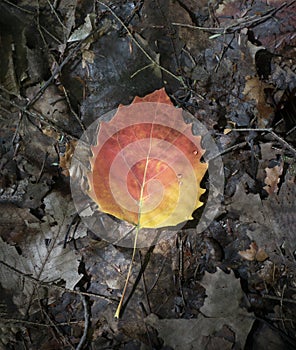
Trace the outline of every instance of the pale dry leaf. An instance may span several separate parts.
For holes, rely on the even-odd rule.
[[[202,281],[202,285],[206,288],[206,297],[204,305],[201,309],[202,314],[199,314],[198,318],[189,320],[185,319],[158,319],[157,315],[151,314],[146,318],[145,322],[157,330],[160,338],[164,339],[164,344],[175,350],[202,350],[206,349],[205,338],[216,334],[226,326],[235,333],[236,345],[239,348],[243,348],[247,337],[254,321],[253,314],[248,312],[240,306],[243,295],[239,280],[235,278],[234,273],[226,274],[219,268],[216,273],[212,274],[206,273]]]
[[[258,77],[254,77],[247,79],[243,93],[248,101],[256,100],[256,107],[258,111],[258,127],[266,127],[267,123],[270,119],[273,112],[273,108],[266,103],[265,89],[271,88],[271,86],[261,81],[260,81]]]
[[[22,253],[18,254],[16,248],[4,242],[1,243],[1,252],[2,262],[0,270],[2,288],[14,291],[13,296],[13,301],[18,307],[20,312],[27,312],[27,308],[32,304],[32,301],[43,296],[42,289],[38,290],[38,295],[35,295],[37,289],[38,281],[48,283],[64,281],[66,288],[73,289],[81,278],[78,271],[80,255],[68,246],[63,247],[64,239],[70,223],[75,212],[75,208],[69,196],[64,196],[58,192],[53,192],[44,198],[45,210],[45,215],[41,221],[31,219],[31,215],[27,209],[21,209],[23,222],[19,226],[24,232],[22,239],[18,239],[17,243]],[[77,236],[82,236],[86,234],[86,228],[81,224],[76,232]],[[24,278],[25,274],[30,276],[34,279]],[[34,307],[30,309],[31,313],[35,311]]]
[[[268,259],[269,257],[265,250],[261,248],[259,248],[256,254],[256,259],[258,262],[262,262]]]
[[[85,18],[85,22],[72,33],[68,40],[68,42],[72,42],[84,40],[86,38],[87,38],[93,29],[92,21],[95,16],[95,14],[88,14]]]
[[[261,262],[265,261],[268,257],[268,255],[263,248],[258,248],[257,244],[253,241],[250,245],[249,248],[244,251],[240,251],[238,252],[245,260],[252,261],[256,260],[257,261]]]
[[[280,181],[280,176],[282,175],[283,171],[283,163],[279,164],[281,165],[277,165],[272,168],[267,168],[265,169],[266,175],[265,182],[266,186],[263,187],[269,195],[271,195],[278,192],[278,184]]]
[[[245,259],[249,261],[251,261],[255,260],[256,255],[257,251],[258,248],[256,243],[251,241],[250,248],[245,250],[246,251],[239,251],[238,253]]]
[[[28,283],[23,284],[22,288],[16,288],[17,285],[21,286],[21,282],[22,276],[18,275],[17,273],[13,273],[13,269],[21,271],[25,274],[29,275],[32,273],[30,263],[27,259],[20,255],[18,253],[15,247],[3,241],[0,236],[0,252],[1,260],[0,275],[0,279],[2,287],[8,290],[15,291],[19,290],[23,291],[27,294],[31,294],[33,290],[32,288],[32,284]],[[8,265],[12,268],[10,269],[4,266]]]
[[[239,313],[244,315],[248,315],[248,312],[240,307],[241,302],[243,298],[244,294],[241,288],[240,280],[236,278],[233,272],[229,274],[224,273],[221,269],[218,269],[216,273],[212,274],[206,272],[202,280],[201,284],[206,290],[206,298],[204,304],[201,308],[201,312],[208,317],[232,317]]]

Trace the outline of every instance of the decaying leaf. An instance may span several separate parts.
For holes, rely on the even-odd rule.
[[[249,249],[247,249],[244,251],[239,251],[238,253],[245,259],[251,261],[255,260],[256,253],[258,248],[256,243],[254,242],[253,241],[250,245]]]
[[[261,262],[265,261],[268,257],[268,256],[264,249],[258,247],[256,243],[257,242],[251,242],[249,249],[247,249],[244,251],[239,251],[238,253],[245,259],[250,261],[254,261],[255,260]]]
[[[267,122],[270,121],[270,118],[273,112],[273,108],[269,105],[266,102],[265,89],[272,87],[267,84],[261,81],[260,81],[258,77],[252,77],[246,81],[245,87],[243,93],[247,100],[255,100],[257,104],[256,106],[258,111],[258,127],[266,127]]]
[[[289,271],[295,273],[295,262],[294,253],[296,249],[295,234],[296,207],[295,200],[296,196],[295,175],[291,174],[292,166],[287,172],[284,180],[278,192],[271,195],[265,200],[261,200],[259,194],[246,194],[243,183],[238,184],[232,203],[228,207],[228,212],[238,216],[242,227],[245,231],[251,240],[255,241],[259,247],[264,247],[264,251],[268,255],[269,259],[274,265],[279,265],[284,264]]]
[[[282,163],[279,165],[277,165],[272,168],[267,168],[265,169],[266,173],[265,184],[267,185],[263,187],[267,192],[270,195],[278,192],[278,184],[280,181],[280,176],[282,175],[283,169],[283,165]]]
[[[18,224],[15,230],[8,228],[4,237],[10,244],[0,241],[0,253],[2,262],[0,265],[0,270],[1,284],[4,289],[18,291],[14,293],[14,301],[20,312],[27,312],[34,300],[41,298],[43,294],[42,289],[38,283],[39,282],[51,283],[63,280],[67,288],[73,289],[81,277],[78,273],[79,259],[79,255],[68,247],[64,248],[63,245],[68,226],[71,221],[71,215],[75,211],[72,202],[68,201],[69,204],[65,206],[65,197],[57,192],[53,192],[44,199],[46,217],[45,215],[41,222],[37,218],[30,214],[28,209],[22,209],[10,206],[10,212],[0,220],[0,226],[7,225],[7,216],[12,215],[22,215],[18,220]],[[86,230],[81,226],[76,235],[81,236],[86,235]],[[17,244],[21,253],[19,253],[12,243]],[[34,312],[34,308],[31,308],[30,313]],[[38,294],[36,286],[40,287]],[[30,276],[33,278],[26,278],[23,276]],[[1,236],[5,233],[1,230]]]
[[[91,170],[88,177],[90,188],[89,195],[98,205],[100,210],[140,227],[153,228],[168,226],[174,226],[182,222],[192,219],[192,212],[203,204],[198,198],[206,191],[200,188],[200,183],[207,169],[207,164],[200,161],[204,151],[201,147],[200,142],[201,138],[192,134],[191,125],[184,122],[182,115],[182,110],[174,108],[164,89],[160,89],[143,98],[136,97],[131,105],[127,106],[120,105],[115,115],[110,122],[101,122],[100,128],[97,139],[97,145],[92,147]]]
[[[254,321],[251,313],[249,313],[240,306],[243,295],[239,279],[236,279],[233,272],[229,275],[219,269],[216,273],[212,274],[206,273],[202,281],[203,286],[205,287],[207,296],[204,305],[201,309],[202,314],[199,315],[197,319],[158,319],[153,313],[146,318],[146,323],[157,329],[159,336],[164,340],[164,344],[175,350],[208,349],[206,340],[220,333],[232,331],[235,335],[234,339],[235,346],[228,337],[219,339],[220,349],[226,338],[228,338],[228,343],[226,348],[244,348],[245,341]]]
[[[60,167],[62,170],[62,174],[66,176],[70,176],[69,171],[70,167],[72,158],[77,142],[76,140],[70,140],[66,145],[66,150],[64,155],[60,157]]]

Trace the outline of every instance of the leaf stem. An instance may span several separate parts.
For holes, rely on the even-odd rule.
[[[118,319],[120,317],[120,313],[124,299],[126,292],[128,284],[130,278],[133,265],[135,257],[136,250],[137,244],[138,235],[140,227],[139,228],[139,224],[136,229],[134,243],[133,247],[133,251],[131,261],[127,275],[121,298],[115,313],[113,317]]]
[[[136,254],[138,235],[140,230],[141,224],[140,225],[141,219],[141,215],[143,203],[144,185],[145,187],[149,159],[151,151],[152,144],[151,143],[152,133],[152,129],[151,128],[150,135],[150,141],[148,153],[146,159],[145,167],[143,177],[142,183],[139,200],[138,207],[138,222],[136,228],[135,237],[133,247],[133,251],[131,261],[123,290],[121,298],[115,313],[114,318],[118,319],[120,316],[120,314],[123,302],[126,292],[132,269],[135,258],[135,252]]]

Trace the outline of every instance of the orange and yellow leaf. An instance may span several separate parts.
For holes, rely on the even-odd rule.
[[[204,152],[200,144],[201,138],[192,134],[191,125],[184,122],[182,115],[182,110],[174,107],[164,89],[160,89],[142,98],[136,97],[131,105],[127,106],[120,105],[114,117],[108,122],[101,122],[97,138],[97,145],[92,147],[91,172],[88,177],[90,187],[89,196],[99,205],[99,210],[131,223],[138,227],[155,228],[170,226],[174,226],[182,222],[192,219],[192,212],[203,204],[199,197],[206,191],[200,188],[200,183],[207,169],[207,164],[201,162],[200,159]]]

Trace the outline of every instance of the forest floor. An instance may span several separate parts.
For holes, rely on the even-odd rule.
[[[296,348],[296,36],[296,1],[264,0],[217,1],[173,0],[103,1],[3,0],[0,4],[0,154],[0,279],[0,349],[143,349],[208,349],[284,350]],[[85,176],[70,166],[77,143],[92,123],[121,104],[128,106],[136,96],[143,97],[163,87],[178,110],[187,111],[206,128],[216,148],[202,186],[207,190],[202,199],[205,204],[194,213],[194,218],[181,228],[167,231],[163,240],[137,248],[119,320],[114,317],[132,258],[132,247],[118,242],[118,238],[129,230],[130,224],[92,208],[76,213],[81,204],[71,190],[71,177],[86,182]],[[210,173],[210,165],[214,159],[218,171]],[[205,147],[205,161],[210,150]]]

